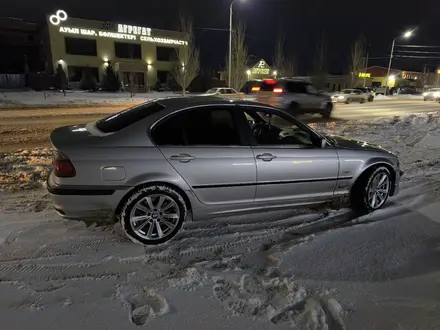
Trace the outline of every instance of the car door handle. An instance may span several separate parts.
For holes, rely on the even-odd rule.
[[[277,158],[277,157],[269,153],[262,153],[264,154],[257,155],[256,158],[264,161],[271,161],[276,158]]]
[[[179,155],[174,155],[169,158],[172,160],[177,160],[177,161],[185,163],[190,162],[190,161],[195,159],[197,157],[192,156],[188,154],[177,154]]]

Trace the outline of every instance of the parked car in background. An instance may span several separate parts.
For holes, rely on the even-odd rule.
[[[240,92],[237,92],[235,89],[231,88],[220,87],[218,88],[212,88],[203,94],[199,95],[202,96],[214,96],[221,97],[229,99],[244,99],[245,94]]]
[[[362,91],[358,89],[344,89],[339,92],[335,93],[331,96],[332,101],[335,102],[340,103],[344,103],[348,104],[354,102],[365,103],[366,101],[370,101],[370,102],[375,98],[369,93],[365,93]]]
[[[440,96],[440,88],[432,88],[427,90],[423,93],[423,97],[424,101],[426,101],[437,100]]]
[[[326,118],[330,117],[333,109],[333,105],[329,96],[317,91],[311,83],[302,79],[288,78],[276,79],[268,79],[264,80],[257,94],[256,101],[276,107],[287,111],[293,115],[297,115],[305,113],[313,113],[320,114]]]
[[[374,92],[373,88],[369,87],[358,87],[354,88],[357,89],[363,92],[367,97],[368,102],[372,102],[373,101],[375,96],[375,92]]]
[[[52,171],[46,184],[56,209],[63,218],[90,221],[119,220],[125,233],[134,241],[147,245],[154,245],[166,242],[176,235],[190,213],[193,220],[206,220],[212,217],[302,206],[330,204],[337,208],[349,205],[359,213],[368,213],[382,208],[389,197],[397,194],[401,175],[398,157],[376,145],[343,137],[321,135],[286,112],[260,103],[245,101],[232,101],[214,97],[155,99],[86,125],[65,126],[56,129],[49,135],[55,151]]]

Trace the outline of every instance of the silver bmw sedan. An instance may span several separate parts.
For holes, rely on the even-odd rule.
[[[258,103],[209,97],[157,99],[141,104],[93,123],[56,128],[51,134],[51,141],[56,150],[47,186],[55,208],[63,218],[87,221],[120,221],[126,233],[132,240],[147,245],[161,244],[173,238],[180,231],[184,221],[206,219],[226,214],[247,213],[309,205],[328,204],[336,208],[349,205],[358,213],[368,213],[383,207],[388,198],[398,192],[399,181],[402,174],[397,157],[379,146],[342,137],[319,134],[284,111]]]

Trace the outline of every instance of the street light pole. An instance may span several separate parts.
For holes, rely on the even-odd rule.
[[[232,66],[232,37],[233,17],[233,4],[234,4],[236,0],[231,1],[230,10],[229,29],[229,50],[228,69],[228,87],[231,88],[231,84]]]
[[[394,50],[395,42],[397,38],[394,38],[393,41],[391,51],[389,63],[387,75],[387,79],[385,88],[385,92],[384,95],[387,95],[388,85],[389,84],[390,72],[392,61]]]
[[[414,31],[415,30],[411,30],[406,32],[401,36],[399,36],[393,39],[393,40],[390,57],[388,69],[387,78],[385,89],[385,93],[383,94],[387,95],[387,89],[389,81],[390,76],[390,72],[392,61],[394,50],[396,39],[400,38],[401,37],[407,38],[411,37],[411,36]]]

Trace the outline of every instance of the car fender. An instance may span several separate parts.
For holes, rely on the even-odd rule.
[[[358,172],[354,178],[353,183],[364,173],[370,169],[370,168],[378,166],[386,166],[394,171],[390,173],[393,177],[394,177],[396,169],[396,165],[393,163],[391,159],[384,157],[374,157],[369,159],[365,162],[362,165],[359,169]]]

